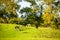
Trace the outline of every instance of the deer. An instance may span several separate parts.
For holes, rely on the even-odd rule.
[[[19,25],[16,25],[15,28],[16,30],[21,31]]]

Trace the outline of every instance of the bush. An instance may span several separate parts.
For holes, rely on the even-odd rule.
[[[0,18],[0,23],[4,23],[5,22],[4,19]]]
[[[9,22],[10,23],[11,23],[14,24],[12,23],[19,24],[20,22],[20,18],[12,18],[14,19],[10,19]]]

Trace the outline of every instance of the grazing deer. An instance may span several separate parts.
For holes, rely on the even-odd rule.
[[[19,31],[21,31],[19,25],[15,26],[15,29]]]
[[[27,27],[30,27],[31,25],[32,24],[27,24]]]

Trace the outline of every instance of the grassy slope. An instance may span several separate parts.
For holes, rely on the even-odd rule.
[[[60,40],[60,30],[49,28],[39,28],[37,29],[33,27],[27,27],[23,28],[25,27],[21,28],[22,31],[19,31],[15,29],[16,24],[0,24],[0,40]],[[20,24],[20,26],[21,26],[21,25]]]

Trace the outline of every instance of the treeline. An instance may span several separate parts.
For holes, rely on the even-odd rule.
[[[59,29],[60,27],[60,13],[59,15],[60,11],[60,1],[58,0],[59,1],[52,0],[46,1],[48,0],[41,0],[43,1],[39,0],[24,0],[26,1],[32,4],[30,6],[32,7],[28,8],[30,7],[26,7],[22,9],[20,9],[20,6],[18,4],[19,0],[18,1],[12,0],[1,0],[0,3],[0,23],[6,23],[19,24],[27,26],[25,25],[29,24],[32,25],[33,27],[33,25],[37,28],[40,26],[47,27],[51,27]],[[20,10],[21,11],[19,11],[21,15],[22,13],[21,17],[18,17],[17,11]],[[21,2],[21,1],[20,0],[20,2]],[[23,14],[24,14],[24,15],[23,16]]]

